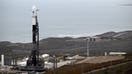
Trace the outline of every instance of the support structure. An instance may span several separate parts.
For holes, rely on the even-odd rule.
[[[44,60],[43,60],[38,56],[40,55],[39,52],[39,28],[38,19],[38,15],[37,14],[38,10],[34,5],[32,12],[32,38],[33,50],[32,50],[28,60],[27,59],[27,64],[25,68],[21,69],[24,70],[29,71],[33,71],[38,72],[46,70],[44,68]]]
[[[38,9],[35,7],[33,7],[32,14],[32,39],[33,49],[30,56],[28,61],[27,62],[27,66],[37,66],[40,64],[38,63],[40,58],[39,57],[39,30],[38,19],[37,15]]]

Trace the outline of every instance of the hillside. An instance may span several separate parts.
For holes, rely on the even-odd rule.
[[[132,31],[125,31],[121,32],[109,32],[102,34],[94,36],[96,37],[96,41],[94,42],[90,48],[90,55],[103,55],[103,53],[107,51],[107,52],[114,51],[119,51],[132,52],[132,45],[131,47],[132,41]],[[53,55],[51,54],[56,54],[60,55],[65,54],[76,54],[85,55],[86,53],[86,39],[87,37],[74,38],[68,37],[59,38],[55,37],[50,37],[52,38],[48,38],[40,40],[40,49],[41,53],[47,53]],[[7,41],[4,41],[0,42],[0,54],[4,53],[8,55],[13,55],[11,54],[20,55],[28,55],[32,49],[32,44],[30,43],[12,43]]]

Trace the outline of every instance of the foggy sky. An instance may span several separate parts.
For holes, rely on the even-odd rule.
[[[31,42],[32,39],[31,38],[32,35],[31,30],[31,19],[32,13],[31,13],[33,4],[34,5],[37,5],[39,9],[39,18],[40,34],[40,38],[55,37],[68,35],[78,36],[82,36],[93,35],[102,33],[110,31],[117,31],[115,32],[127,30],[132,30],[132,0],[0,0],[0,41],[4,41],[21,42]]]

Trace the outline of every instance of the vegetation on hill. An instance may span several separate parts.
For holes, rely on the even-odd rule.
[[[102,39],[100,40],[96,40],[92,45],[91,47],[90,45],[90,55],[104,55],[104,52],[119,51],[119,52],[122,51],[128,52],[126,53],[132,52],[132,31],[125,31],[121,32],[108,32],[103,34],[97,35],[96,36],[96,37]],[[40,40],[40,52],[43,53],[47,53],[52,55],[55,54],[59,55],[66,54],[73,54],[71,55],[77,54],[82,55],[86,55],[86,38],[88,37],[73,38],[69,37],[59,38],[51,37],[53,38],[48,38]],[[0,54],[4,54],[9,56],[12,55],[17,56],[15,55],[22,56],[29,55],[31,50],[32,50],[32,44],[30,43],[13,43],[6,41],[2,41],[4,42],[0,42]]]

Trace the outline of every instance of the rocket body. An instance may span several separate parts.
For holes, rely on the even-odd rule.
[[[25,71],[23,70],[27,71],[31,71],[40,72],[45,71],[44,64],[44,60],[39,57],[39,27],[37,14],[38,10],[35,6],[33,6],[32,11],[32,38],[33,50],[32,50],[30,55],[27,61],[26,67],[25,67],[21,70]]]
[[[38,50],[39,48],[39,30],[38,19],[37,15],[38,9],[34,6],[33,5],[32,12],[32,37],[33,49]]]
[[[35,7],[33,7],[32,14],[32,39],[33,49],[29,58],[27,62],[27,66],[35,66],[33,67],[39,66],[40,62],[41,62],[39,56],[39,28],[37,15],[38,9]],[[42,65],[43,65],[43,64],[42,63]]]

